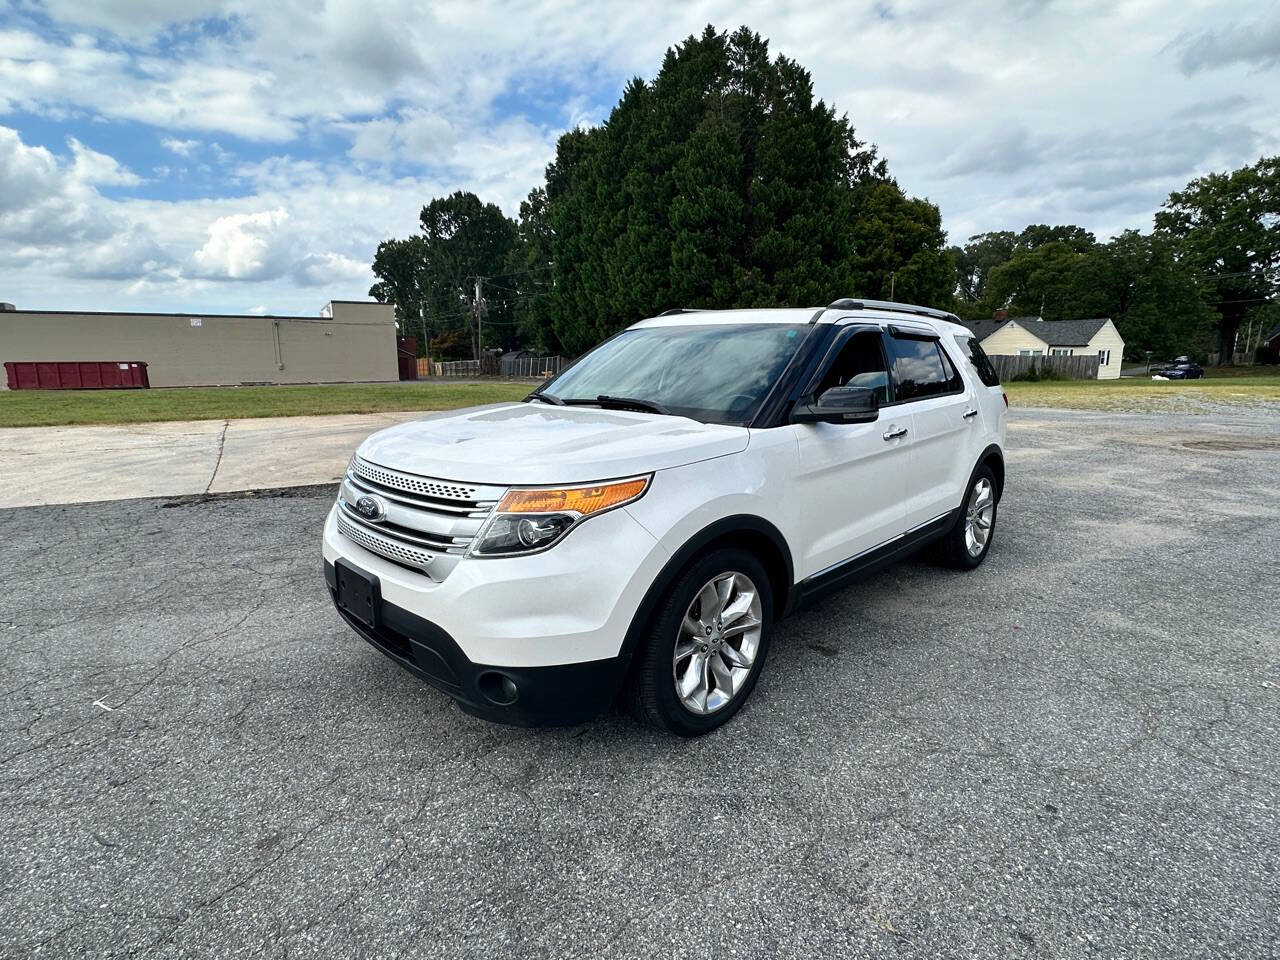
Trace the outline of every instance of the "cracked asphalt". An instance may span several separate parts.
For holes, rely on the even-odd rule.
[[[1273,416],[1223,413],[1205,417],[1018,411],[1011,428],[1008,486],[988,563],[968,576],[916,561],[898,565],[782,624],[754,699],[729,727],[696,742],[666,738],[615,714],[587,726],[542,731],[495,727],[467,716],[353,635],[331,610],[322,584],[318,538],[330,487],[256,497],[129,501],[0,511],[0,686],[0,955],[8,957],[671,957],[1274,956],[1280,936],[1280,497],[1280,432]]]

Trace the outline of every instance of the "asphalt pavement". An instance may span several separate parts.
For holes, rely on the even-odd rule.
[[[754,698],[728,727],[696,741],[673,740],[618,715],[560,731],[504,728],[470,718],[359,639],[333,614],[323,588],[318,541],[331,486],[260,495],[138,500],[0,510],[0,690],[0,957],[106,957],[1266,957],[1280,941],[1280,501],[1280,426],[1267,416],[1133,416],[1022,410],[1011,428],[1008,483],[989,560],[970,575],[911,560],[782,623]]]

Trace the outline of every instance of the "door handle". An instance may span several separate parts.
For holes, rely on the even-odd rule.
[[[976,409],[970,409],[962,412],[962,418],[969,420],[977,416],[978,412]]]
[[[885,432],[882,436],[885,441],[891,441],[905,436],[908,432],[907,428],[903,427]]]

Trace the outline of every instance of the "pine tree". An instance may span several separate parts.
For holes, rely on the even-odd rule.
[[[903,196],[873,147],[858,141],[848,120],[814,97],[809,73],[791,59],[769,57],[767,41],[744,27],[729,35],[710,27],[669,50],[653,81],[631,80],[604,125],[563,135],[547,173],[546,204],[555,287],[540,318],[552,328],[548,338],[577,353],[636,320],[674,306],[726,307],[824,304],[840,296],[886,296],[890,273],[901,271],[901,290],[924,302],[948,302],[955,282],[936,206]]]

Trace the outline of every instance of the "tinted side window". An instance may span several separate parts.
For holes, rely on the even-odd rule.
[[[982,383],[989,387],[1000,386],[999,377],[993,365],[976,338],[960,336],[956,336],[955,341],[974,366]]]
[[[890,403],[889,377],[881,347],[882,336],[877,332],[870,331],[852,336],[824,376],[815,393],[819,394],[834,386],[856,386],[869,388],[876,392],[879,403],[883,405]]]
[[[887,342],[892,355],[892,363],[897,399],[905,401],[954,392],[960,385],[958,375],[943,354],[935,340],[923,340],[889,337]]]

